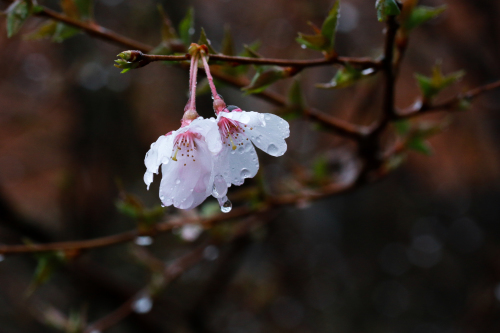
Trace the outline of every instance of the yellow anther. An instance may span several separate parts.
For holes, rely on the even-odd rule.
[[[236,146],[233,141],[233,139],[231,135],[229,133],[230,142],[231,140],[232,150],[236,150],[237,147]]]

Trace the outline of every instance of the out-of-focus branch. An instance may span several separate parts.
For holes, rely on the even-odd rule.
[[[253,211],[248,208],[243,207],[234,209],[229,213],[217,215],[211,218],[200,220],[180,220],[160,223],[153,225],[148,232],[140,232],[137,230],[133,230],[110,236],[88,240],[76,241],[59,242],[44,244],[15,245],[9,246],[4,245],[0,246],[0,254],[10,254],[31,253],[53,251],[68,251],[83,250],[109,246],[122,243],[129,242],[140,236],[153,236],[159,233],[166,232],[187,223],[199,223],[205,226],[211,226],[212,224],[247,215]]]
[[[419,101],[412,106],[406,109],[402,110],[398,112],[398,118],[404,119],[409,118],[413,118],[424,114],[442,111],[456,110],[460,109],[460,104],[464,101],[469,102],[476,98],[480,95],[486,92],[500,88],[500,80],[484,85],[470,90],[464,93],[459,94],[440,103],[432,105],[427,105]]]
[[[103,331],[114,326],[133,313],[133,308],[134,302],[140,298],[150,294],[147,286],[138,292],[114,311],[87,327],[84,331],[84,333],[90,333],[96,331]],[[172,263],[164,268],[164,281],[163,287],[165,287],[180,276],[187,270],[198,263],[203,259],[203,252],[207,245],[206,243],[177,259]],[[159,264],[163,265],[163,263],[158,260]]]
[[[35,15],[48,18],[57,21],[62,22],[68,25],[81,29],[90,35],[109,42],[119,45],[125,45],[131,48],[140,50],[144,52],[152,51],[153,47],[121,35],[103,27],[93,22],[86,22],[75,19],[63,14],[59,13],[44,6],[41,6],[41,10]]]
[[[173,281],[182,275],[186,271],[200,262],[204,259],[204,252],[207,246],[212,245],[219,245],[222,239],[213,238],[180,257],[170,264],[166,266],[162,261],[153,257],[146,253],[141,254],[142,259],[147,262],[156,269],[162,269],[164,279],[161,286],[162,290],[168,286]],[[135,301],[144,296],[151,296],[148,286],[146,286],[125,302],[114,311],[94,323],[89,325],[84,331],[84,333],[90,333],[94,331],[103,331],[114,326],[133,313],[133,306]],[[241,222],[234,231],[229,242],[237,242],[245,238],[252,229],[261,223],[260,219],[251,217]]]

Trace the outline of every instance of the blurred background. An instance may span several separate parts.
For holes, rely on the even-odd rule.
[[[446,333],[500,332],[500,192],[499,165],[500,91],[481,95],[467,112],[431,115],[430,120],[449,118],[450,125],[445,132],[431,139],[432,157],[411,153],[405,165],[386,179],[350,193],[282,209],[262,218],[269,223],[238,243],[209,249],[205,259],[166,289],[147,314],[134,314],[108,332],[323,332]],[[178,127],[187,98],[188,72],[158,63],[124,74],[112,66],[117,54],[125,49],[81,34],[62,43],[23,40],[22,35],[35,30],[45,20],[32,17],[17,36],[7,39],[3,17],[0,34],[0,243],[19,244],[26,238],[39,242],[88,239],[134,229],[134,221],[118,212],[115,204],[120,194],[116,180],[150,207],[158,205],[159,176],[148,192],[143,182],[143,156],[157,137]],[[302,59],[319,57],[316,52],[302,49],[295,41],[298,31],[309,32],[308,20],[320,26],[333,1],[327,0],[306,1],[294,0],[209,0],[169,1],[95,0],[95,16],[97,23],[144,43],[159,45],[161,20],[156,7],[160,2],[176,26],[190,7],[195,8],[195,39],[203,26],[216,49],[220,49],[225,24],[231,28],[237,52],[258,39],[263,44],[258,52],[268,57]],[[26,297],[38,261],[31,255],[1,257],[0,268],[0,332],[55,332],[40,320],[40,313],[50,305],[67,315],[87,309],[89,322],[108,314],[148,282],[150,271],[131,254],[132,243],[89,251],[56,272],[51,280]],[[429,75],[436,60],[442,60],[444,73],[465,69],[466,79],[443,94],[442,98],[500,78],[500,2],[491,0],[432,0],[420,2],[428,6],[448,5],[447,12],[413,32],[397,86],[397,105],[409,106],[419,94],[413,73]],[[248,180],[244,186],[254,186],[262,180],[273,194],[300,187],[298,175],[311,173],[318,160],[324,161],[329,180],[350,180],[358,165],[350,141],[316,130],[311,123],[299,119],[292,121],[288,152],[281,159],[260,155],[261,166],[258,179]],[[377,118],[381,103],[380,76],[343,90],[318,90],[313,84],[329,82],[336,70],[333,66],[305,70],[300,78],[308,104],[340,118],[365,125]],[[383,25],[377,21],[373,0],[342,0],[337,52],[347,56],[380,56],[383,42]],[[189,251],[207,237],[206,232],[193,241],[175,234],[161,234],[148,249],[166,263]],[[220,86],[225,100],[246,110],[273,112],[272,106],[254,96],[244,97],[238,89]],[[204,116],[213,116],[209,94],[198,98],[198,112]],[[273,85],[270,90],[286,94],[292,79]],[[38,1],[60,11],[56,1]],[[200,210],[208,210],[215,201],[209,201]],[[233,199],[235,208],[246,203]],[[173,208],[167,214],[179,214]]]

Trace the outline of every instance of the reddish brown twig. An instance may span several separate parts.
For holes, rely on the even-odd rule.
[[[420,102],[417,102],[409,108],[402,110],[398,112],[398,118],[401,119],[413,118],[419,116],[423,114],[431,113],[443,111],[456,110],[460,109],[460,103],[463,101],[469,102],[476,98],[480,95],[486,92],[496,89],[500,89],[500,80],[494,82],[472,89],[464,93],[459,94],[440,103],[428,105]]]
[[[364,68],[379,68],[381,63],[370,58],[341,57],[325,58],[305,60],[280,59],[264,58],[255,58],[249,57],[231,56],[219,54],[209,54],[209,60],[228,63],[233,66],[254,64],[252,65],[273,65],[283,67],[294,67],[302,69],[302,68],[339,64],[343,65],[348,64],[358,66]],[[158,61],[176,61],[180,58],[174,58],[175,56],[165,55],[154,55],[144,54],[143,57],[151,62]],[[181,60],[187,60],[190,58],[188,54],[184,56],[176,56],[178,57],[185,57]]]

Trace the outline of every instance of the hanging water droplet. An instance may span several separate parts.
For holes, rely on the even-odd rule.
[[[141,246],[148,246],[152,244],[153,242],[153,241],[152,237],[148,236],[138,236],[140,237],[136,237],[134,242],[138,245]]]
[[[222,176],[221,175],[217,175],[214,179],[212,194],[215,198],[220,198],[224,197],[227,193],[227,186],[226,182]]]
[[[180,182],[180,179],[176,179],[175,183],[178,184],[180,184],[181,180]]]
[[[204,249],[203,254],[204,258],[208,260],[212,261],[217,259],[219,255],[219,251],[217,247],[213,245],[209,245]]]
[[[163,204],[161,204],[161,207],[164,208],[166,206]]]
[[[94,329],[89,332],[91,333],[101,333],[101,331]]]
[[[273,155],[277,153],[278,152],[278,148],[274,144],[270,144],[267,149],[267,153]]]
[[[227,213],[231,211],[232,207],[232,203],[231,202],[227,197],[228,196],[225,196],[221,198],[218,198],[218,200],[221,210],[223,213]]]
[[[190,28],[188,31],[190,35],[193,35],[195,33],[195,29],[194,28]]]
[[[240,176],[243,178],[250,178],[251,176],[251,174],[249,170],[245,168],[243,168],[240,173]]]
[[[148,312],[152,309],[153,303],[153,301],[149,295],[144,295],[133,302],[132,307],[132,308],[134,312],[143,314]]]
[[[4,261],[5,260],[5,256],[2,254],[0,254],[0,262]]]
[[[307,48],[305,44],[302,44],[301,47],[302,49],[306,49]]]

